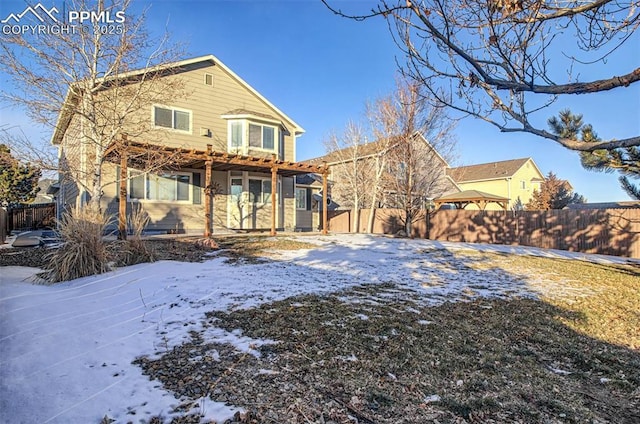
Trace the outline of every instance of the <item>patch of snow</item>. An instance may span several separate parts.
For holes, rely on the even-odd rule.
[[[439,395],[435,394],[425,397],[424,402],[427,403],[432,403],[439,402],[441,401],[441,397]]]
[[[339,356],[335,358],[337,359],[346,362],[357,362],[358,360],[358,358],[352,353],[351,355],[347,356]]]
[[[549,366],[548,365],[548,369],[555,374],[562,375],[570,375],[574,373],[569,371],[568,371],[557,368],[556,368]]]
[[[470,249],[593,261],[601,263],[624,263],[626,259],[520,247],[437,242],[366,235],[304,236],[293,239],[316,244],[319,248],[269,252],[269,260],[261,264],[239,265],[225,263],[225,258],[214,257],[202,264],[162,261],[123,268],[104,274],[48,286],[33,284],[36,268],[0,267],[0,421],[35,423],[98,423],[105,415],[119,422],[130,422],[133,411],[137,421],[148,421],[152,415],[161,414],[168,419],[175,415],[170,411],[182,402],[157,381],[150,381],[132,361],[139,356],[157,356],[190,339],[190,331],[198,331],[207,342],[232,344],[238,351],[258,355],[259,346],[276,341],[251,339],[238,331],[231,332],[215,327],[216,320],[205,317],[206,312],[245,309],[303,294],[326,294],[367,284],[388,284],[376,291],[340,295],[341,301],[375,305],[403,299],[420,306],[437,305],[447,301],[465,301],[482,296],[505,298],[526,296],[537,297],[542,293],[573,296],[586,295],[571,286],[571,282],[558,283],[533,275],[514,275],[502,270],[474,270],[450,252]],[[233,416],[237,408],[206,400],[201,407],[206,420],[221,422]],[[426,398],[426,402],[441,401],[437,394]],[[358,360],[352,355],[341,359],[349,361]],[[209,355],[219,359],[219,353],[213,350]],[[394,329],[389,336],[400,334]]]

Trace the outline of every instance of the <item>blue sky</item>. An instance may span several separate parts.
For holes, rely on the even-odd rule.
[[[148,26],[154,33],[168,28],[174,40],[186,43],[187,56],[213,54],[305,129],[306,133],[297,140],[297,159],[302,160],[324,154],[323,139],[332,131],[341,131],[348,120],[361,118],[366,101],[389,93],[393,88],[397,60],[401,61],[401,53],[392,40],[385,21],[380,18],[357,23],[334,15],[318,0],[162,1],[135,0],[135,9],[148,6]],[[463,165],[531,156],[544,174],[551,171],[571,182],[575,190],[586,197],[590,202],[628,200],[628,196],[620,189],[616,174],[593,173],[582,169],[577,154],[533,135],[502,133],[489,124],[468,118],[460,122],[456,131],[458,142],[458,159],[451,165]],[[592,95],[562,99],[540,116],[543,120],[566,107],[583,114],[601,136],[621,138],[640,134],[640,83],[628,88]],[[619,74],[640,66],[640,37],[636,37],[604,66],[595,65],[588,70],[598,77]],[[25,5],[23,1],[1,1],[0,10],[2,16]],[[337,6],[368,11],[375,2],[359,1],[351,4],[336,2]],[[6,122],[10,114],[3,108],[1,122]],[[44,6],[61,2],[42,0]]]

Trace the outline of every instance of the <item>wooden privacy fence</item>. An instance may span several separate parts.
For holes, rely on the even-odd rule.
[[[5,226],[8,233],[12,231],[22,231],[33,230],[41,228],[53,226],[55,224],[56,212],[56,203],[50,203],[48,204],[43,204],[27,205],[9,208],[7,212],[7,222]]]
[[[541,211],[490,211],[444,210],[431,213],[428,220],[424,213],[417,217],[412,226],[412,236],[437,240],[531,246],[536,247],[640,258],[640,209],[607,209],[603,210],[563,210]],[[383,234],[394,234],[404,229],[404,214],[403,210],[387,209],[375,209],[374,233]],[[349,232],[352,225],[353,211],[330,211],[329,216],[329,230],[333,232]],[[361,210],[359,224],[360,232],[365,232],[370,210]]]

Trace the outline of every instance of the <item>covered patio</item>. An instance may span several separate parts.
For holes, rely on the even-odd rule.
[[[170,147],[132,141],[123,136],[122,140],[109,146],[104,153],[105,160],[120,166],[119,185],[119,199],[127,199],[128,193],[128,167],[137,166],[146,170],[152,164],[159,164],[158,169],[170,169],[184,167],[199,169],[204,169],[205,173],[203,186],[205,196],[204,237],[210,237],[212,233],[213,213],[213,198],[216,194],[212,178],[212,171],[247,171],[271,174],[272,187],[277,187],[277,179],[278,175],[286,177],[311,173],[322,175],[322,186],[323,204],[327,203],[327,181],[329,168],[326,162],[320,165],[301,162],[291,162],[278,159],[274,153],[271,157],[261,157],[242,155],[216,151],[212,150],[212,145],[208,144],[206,150],[188,149],[177,147]],[[126,239],[126,202],[119,201],[118,209],[118,228],[119,238]],[[277,196],[271,195],[271,222],[270,235],[276,235],[276,226]],[[321,234],[327,234],[327,208],[323,208],[322,217],[323,225]]]
[[[484,210],[489,203],[497,203],[502,209],[506,210],[508,209],[509,199],[507,198],[476,190],[466,190],[458,193],[455,193],[443,196],[434,200],[437,209],[444,204],[451,204],[455,205],[457,209],[464,209],[471,204],[476,205],[480,210]]]

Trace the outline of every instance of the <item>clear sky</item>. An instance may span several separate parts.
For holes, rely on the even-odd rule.
[[[361,118],[366,101],[392,92],[397,65],[395,61],[402,61],[401,53],[392,40],[385,21],[381,18],[358,22],[334,16],[319,0],[176,1],[170,0],[134,0],[135,9],[148,6],[148,25],[154,33],[168,28],[174,40],[186,43],[187,57],[213,54],[305,129],[306,133],[297,140],[297,159],[302,160],[325,154],[323,140],[332,130],[341,132],[348,120]],[[590,202],[628,200],[618,183],[616,174],[593,173],[582,169],[577,154],[533,135],[502,133],[489,124],[468,118],[460,122],[456,131],[458,142],[458,157],[452,166],[495,161],[531,156],[544,174],[553,171],[561,178],[568,179],[578,193],[583,194]],[[544,120],[566,106],[583,115],[602,137],[625,137],[640,134],[640,83],[630,87],[599,94],[562,99],[539,118]],[[640,35],[636,37],[605,65],[592,68],[597,77],[619,74],[640,66]],[[368,11],[375,3],[371,1],[335,2],[339,7]],[[3,18],[9,12],[24,6],[24,1],[1,1],[0,12]],[[6,122],[11,114],[3,108],[1,122]],[[61,2],[42,0],[42,5],[49,6]]]

